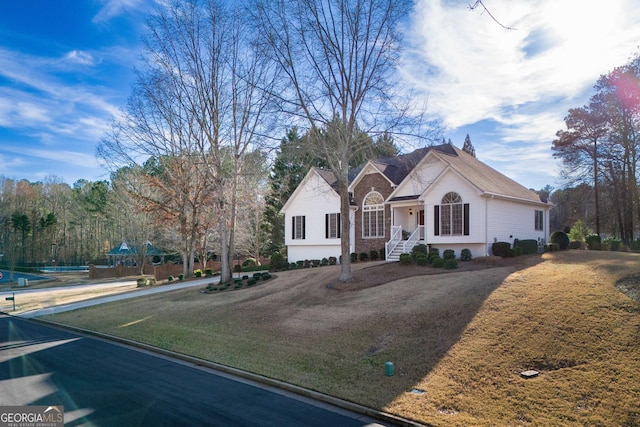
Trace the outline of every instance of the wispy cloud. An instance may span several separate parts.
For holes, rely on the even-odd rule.
[[[133,11],[146,10],[149,6],[149,0],[101,0],[102,6],[98,12],[93,18],[93,23],[104,23],[117,16],[124,13],[130,13]]]
[[[517,29],[509,31],[499,26],[486,14],[477,9],[471,12],[460,3],[429,0],[420,0],[417,5],[412,34],[413,48],[407,66],[414,83],[429,93],[431,112],[443,118],[445,125],[452,129],[486,119],[492,119],[500,123],[508,123],[511,130],[517,129],[517,120],[529,128],[525,133],[538,139],[550,132],[539,127],[538,137],[528,122],[518,118],[517,106],[541,102],[548,113],[554,106],[560,119],[567,107],[585,94],[599,76],[617,65],[622,65],[634,52],[640,37],[640,9],[634,6],[631,0],[612,0],[604,4],[590,4],[575,0],[512,1],[498,0],[490,2],[491,11],[503,24]],[[567,102],[551,106],[544,101],[550,97]]]
[[[95,65],[97,61],[95,57],[91,53],[84,51],[76,50],[72,50],[65,55],[63,59],[69,62],[82,65],[91,66]]]

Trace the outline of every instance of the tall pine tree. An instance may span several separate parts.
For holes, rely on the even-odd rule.
[[[464,141],[463,145],[462,150],[466,152],[474,157],[476,157],[475,149],[472,144],[470,139],[469,134],[467,134]]]

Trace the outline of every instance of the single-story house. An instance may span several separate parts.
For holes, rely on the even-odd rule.
[[[549,212],[551,204],[541,200],[538,194],[528,189],[451,144],[444,144],[418,149],[411,153],[390,158],[371,160],[354,173],[349,185],[351,254],[383,249],[387,260],[398,260],[400,254],[409,252],[420,243],[443,250],[452,248],[458,257],[462,249],[469,249],[474,257],[490,255],[493,242],[501,241],[513,243],[515,239],[533,239],[545,244],[549,234]],[[340,203],[335,176],[329,171],[312,167],[280,211],[285,215],[285,239],[289,262],[336,257],[341,255],[340,234]]]

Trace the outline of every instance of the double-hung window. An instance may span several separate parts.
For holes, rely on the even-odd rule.
[[[543,231],[544,227],[544,212],[540,210],[535,210],[535,230],[538,231]]]
[[[296,240],[301,239],[305,239],[305,216],[292,216],[292,239]]]
[[[340,221],[340,213],[333,213],[329,214],[325,214],[325,238],[330,239],[340,238],[340,230],[341,226]]]

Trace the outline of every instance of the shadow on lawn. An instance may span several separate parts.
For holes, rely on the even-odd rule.
[[[394,298],[393,293],[389,297],[389,305],[392,309],[380,307],[380,318],[372,318],[353,333],[369,335],[371,342],[356,365],[371,365],[359,372],[365,381],[357,381],[360,392],[353,389],[352,393],[360,393],[358,400],[369,406],[383,408],[394,401],[401,394],[412,390],[423,378],[427,376],[460,338],[489,296],[513,273],[536,265],[543,261],[542,256],[536,255],[503,260],[494,265],[468,264],[457,270],[446,270],[414,266],[382,265],[355,271],[355,286],[337,292],[359,291],[370,287],[363,284],[370,283],[385,287],[382,282],[397,279],[399,275],[405,280],[389,286],[409,286],[415,289],[414,296],[404,300]],[[394,376],[385,376],[382,371],[386,361],[394,362]]]

